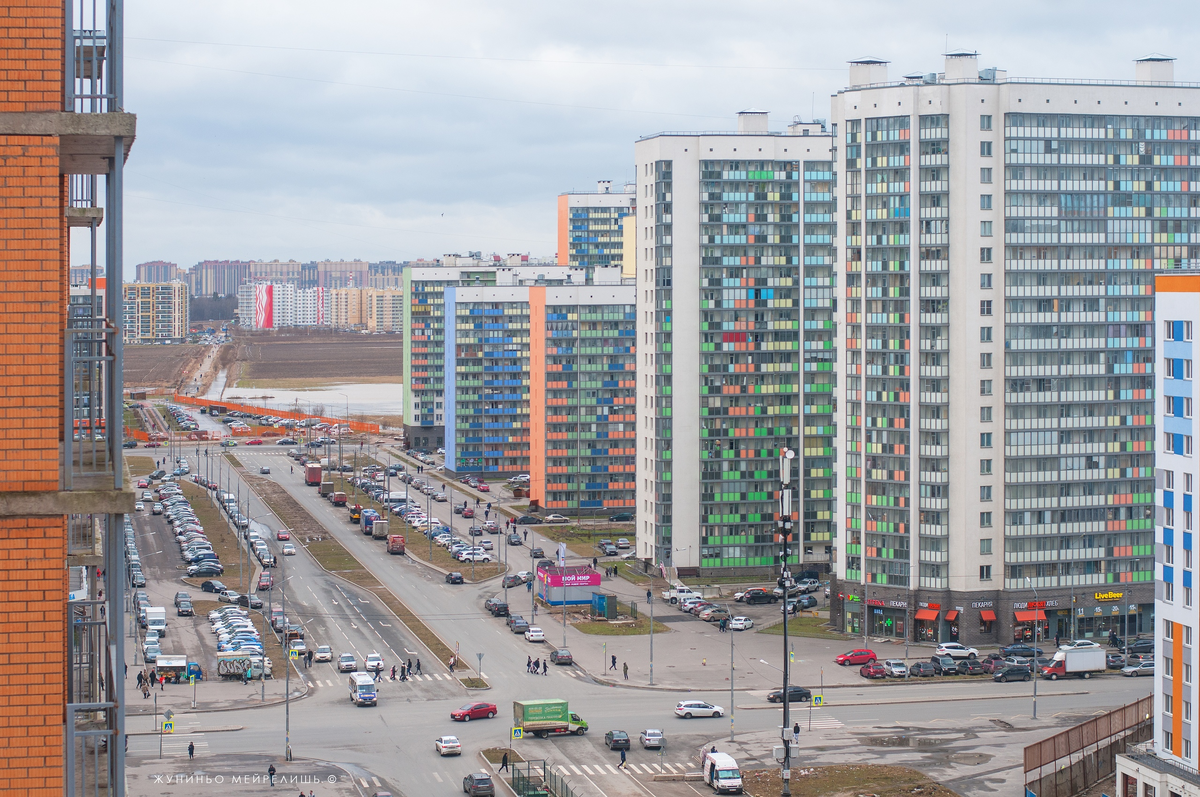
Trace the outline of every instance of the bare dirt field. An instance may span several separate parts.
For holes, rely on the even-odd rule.
[[[238,336],[238,352],[239,370],[235,384],[239,387],[308,387],[331,382],[400,382],[402,375],[402,337],[398,335],[368,335],[322,331],[291,334],[282,331],[274,333],[246,333]]]
[[[125,345],[124,350],[123,376],[125,388],[177,387],[186,373],[191,372],[200,362],[207,348],[206,346],[184,344],[186,345]]]

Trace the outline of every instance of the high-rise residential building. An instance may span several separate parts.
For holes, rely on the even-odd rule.
[[[631,510],[634,504],[635,386],[635,285],[621,284],[576,286],[527,285],[476,287],[447,286],[444,291],[444,313],[453,322],[445,337],[443,359],[446,378],[443,398],[447,467],[457,473],[530,474],[529,504],[584,517],[606,512]]]
[[[888,81],[886,62],[868,58],[850,63],[850,85],[832,100],[838,140],[838,206],[846,218],[840,267],[847,297],[838,389],[844,392],[838,442],[842,456],[837,493],[843,520],[832,617],[853,633],[984,644],[1033,639],[1104,637],[1117,621],[1134,632],[1153,629],[1154,385],[1153,271],[1189,264],[1200,252],[1188,243],[1200,155],[1200,90],[1173,82],[1171,59],[1154,55],[1137,63],[1135,81],[1012,79],[1001,69],[979,69],[974,52],[948,52],[943,71]],[[1116,593],[1133,614],[1112,613]]]
[[[304,263],[302,272],[297,272],[297,285],[302,288],[322,287],[327,289],[348,288],[363,288],[369,285],[369,264],[365,261],[327,261]]]
[[[382,261],[369,264],[368,273],[368,287],[381,290],[393,289],[398,290],[402,288],[403,282],[403,269],[408,266],[408,262]]]
[[[815,502],[793,501],[795,521],[813,519],[803,550],[795,543],[789,558],[793,570],[805,561],[821,562],[832,539],[834,301],[833,246],[832,141],[819,124],[794,124],[785,132],[770,132],[765,111],[739,113],[736,133],[663,133],[639,140],[635,147],[637,175],[638,428],[637,541],[638,557],[685,572],[765,572],[778,561],[779,453],[784,449],[812,451],[803,480],[792,482]]]
[[[255,329],[270,329],[300,326],[328,326],[334,313],[332,292],[321,288],[299,289],[292,282],[247,282],[237,289],[239,326]]]
[[[210,260],[197,263],[182,276],[192,296],[237,296],[238,288],[250,278],[251,261]]]
[[[597,266],[621,266],[624,256],[622,220],[633,213],[635,204],[635,185],[627,184],[621,192],[613,192],[611,181],[598,181],[596,192],[567,192],[558,196],[558,249],[557,258],[559,264],[580,267],[588,273]]]
[[[392,333],[400,332],[403,326],[404,310],[404,292],[400,289],[381,289],[369,288],[368,293],[367,320],[367,330],[371,332]],[[402,279],[398,274],[393,279]]]
[[[122,288],[123,170],[137,131],[123,92],[123,1],[91,5],[34,0],[6,6],[0,18],[0,43],[6,64],[0,80],[4,101],[0,109],[0,178],[5,190],[0,206],[0,369],[5,417],[0,432],[0,615],[3,619],[0,670],[0,794],[108,797],[125,793],[127,596],[125,542],[126,516],[133,513],[133,497],[123,460]],[[96,290],[69,291],[70,263],[86,256],[95,251],[97,279],[84,278]]]
[[[164,261],[150,261],[136,265],[136,283],[167,283],[179,280],[181,275],[177,264]]]
[[[1196,511],[1196,493],[1200,475],[1194,444],[1200,432],[1193,403],[1198,400],[1193,364],[1197,359],[1195,331],[1200,328],[1200,273],[1158,274],[1154,286],[1157,337],[1154,349],[1154,391],[1158,412],[1155,439],[1155,496],[1156,591],[1153,610],[1158,621],[1144,630],[1154,632],[1156,667],[1154,675],[1154,734],[1146,752],[1117,756],[1117,794],[1132,797],[1155,794],[1199,795],[1200,784],[1196,779],[1200,741],[1195,730],[1194,708],[1200,701],[1200,687],[1194,675],[1200,665],[1196,643],[1200,625],[1196,601]],[[1118,585],[1102,595],[1111,605],[1111,632],[1122,638],[1132,629],[1138,607]],[[1176,140],[1200,140],[1200,131],[1194,137]]]
[[[440,261],[414,261],[404,270],[403,371],[406,377],[403,398],[404,425],[408,447],[429,450],[445,446],[444,415],[444,367],[445,321],[444,292],[447,286],[494,286],[536,284],[586,284],[587,277],[583,270],[559,265],[518,254],[482,256],[477,252],[465,257],[455,254],[444,256]],[[594,269],[593,281],[602,284],[620,283],[619,270],[608,267]]]
[[[269,261],[251,261],[245,279],[250,282],[288,283],[301,288],[301,274],[302,264],[296,260],[282,261],[276,259]]]
[[[147,284],[139,283],[123,285],[123,341],[128,344],[184,343],[188,332],[189,312],[187,287],[181,280],[169,283]]]
[[[367,325],[368,311],[368,291],[364,288],[343,288],[330,289],[330,323],[333,328],[349,330],[365,329]]]

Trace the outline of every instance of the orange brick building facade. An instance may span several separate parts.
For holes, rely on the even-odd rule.
[[[68,241],[65,214],[66,177],[60,173],[58,135],[0,135],[0,341],[0,450],[0,491],[43,492],[59,489],[63,380],[62,369],[67,287]],[[0,517],[0,749],[0,792],[56,796],[64,793],[64,733],[66,690],[67,601],[65,517]],[[0,113],[58,112],[63,109],[64,19],[62,3],[49,0],[8,1],[0,9]]]

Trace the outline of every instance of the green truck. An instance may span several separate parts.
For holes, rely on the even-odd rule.
[[[513,702],[513,727],[522,729],[524,734],[533,734],[541,738],[546,738],[551,735],[561,735],[568,734],[583,735],[588,729],[588,724],[578,715],[569,711],[567,700],[557,699],[538,699]]]

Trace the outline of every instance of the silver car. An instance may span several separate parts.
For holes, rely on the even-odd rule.
[[[661,749],[665,744],[664,736],[661,730],[653,729],[648,729],[640,732],[639,737],[639,741],[644,749]]]
[[[883,662],[883,667],[887,675],[891,677],[907,677],[908,669],[905,662],[899,659],[888,659]]]

